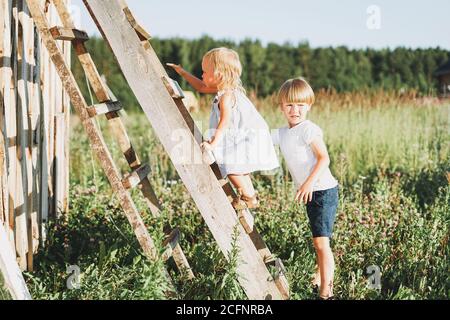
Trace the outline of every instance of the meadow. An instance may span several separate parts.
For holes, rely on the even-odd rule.
[[[340,299],[448,299],[450,294],[449,267],[450,183],[450,147],[449,140],[450,102],[429,98],[421,98],[414,94],[377,91],[339,94],[331,91],[321,91],[311,113],[311,119],[323,129],[331,160],[331,170],[340,183],[340,201],[332,244],[336,262],[335,293]],[[25,273],[26,280],[34,299],[165,299],[164,292],[169,286],[163,275],[164,262],[150,263],[143,257],[139,246],[103,173],[90,150],[85,133],[74,115],[71,135],[70,190],[70,210],[59,223],[49,226],[46,246],[38,253],[34,273]],[[179,299],[246,299],[245,295],[236,279],[235,265],[239,249],[233,250],[228,261],[221,253],[189,194],[180,179],[143,113],[129,111],[123,116],[141,160],[152,165],[151,181],[163,206],[161,219],[154,219],[146,208],[137,190],[134,195],[151,234],[159,246],[163,240],[163,226],[167,221],[181,229],[181,244],[196,276],[192,281],[183,280],[169,263],[169,270],[175,281]],[[310,282],[314,271],[315,259],[305,208],[293,202],[294,190],[284,162],[273,175],[254,174],[254,183],[260,193],[262,205],[256,212],[255,222],[267,245],[284,262],[291,287],[291,299],[314,299]],[[263,99],[255,99],[255,103],[272,129],[286,125],[272,95]],[[117,146],[110,137],[106,121],[100,120],[100,125],[123,173],[127,171],[126,163]],[[80,267],[80,288],[67,289],[67,281],[71,273],[66,270],[71,264]],[[201,112],[192,115],[207,129],[210,97],[201,97]],[[379,289],[368,287],[369,266],[377,266],[381,272]]]

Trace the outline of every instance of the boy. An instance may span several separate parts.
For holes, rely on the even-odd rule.
[[[306,119],[307,115],[315,101],[315,96],[311,87],[305,79],[301,78],[287,80],[281,87],[278,94],[278,102],[289,126],[275,130],[272,136],[275,145],[279,145],[297,189],[295,200],[306,204],[307,213],[313,237],[313,243],[316,251],[318,268],[312,285],[319,289],[319,298],[324,300],[333,299],[334,258],[330,246],[333,228],[338,202],[338,182],[332,175],[329,168],[330,160],[323,138],[322,130],[314,123]]]

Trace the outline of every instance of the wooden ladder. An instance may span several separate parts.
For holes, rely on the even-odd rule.
[[[199,145],[204,140],[202,135],[182,101],[184,95],[178,84],[169,77],[149,42],[150,36],[137,22],[124,0],[83,0],[94,21],[115,55],[124,75],[153,127],[156,134],[167,152],[185,185],[190,193],[223,253],[227,258],[231,248],[232,233],[237,226],[239,231],[238,242],[240,259],[237,266],[238,278],[249,299],[289,299],[289,285],[285,276],[285,271],[282,261],[273,256],[253,224],[253,216],[248,209],[236,212],[230,204],[235,194],[230,184],[221,177],[217,163],[196,162],[195,159],[203,159]],[[191,150],[194,161],[180,161],[177,151],[177,143],[172,134],[176,130],[185,136],[184,141]]]
[[[150,171],[150,165],[142,164],[132,145],[124,125],[118,112],[122,107],[119,101],[113,101],[108,92],[108,88],[101,78],[93,61],[84,44],[88,37],[86,33],[76,29],[69,12],[63,0],[52,0],[63,26],[55,26],[50,28],[43,11],[39,4],[40,1],[26,0],[30,13],[53,62],[74,108],[77,113],[88,136],[91,146],[115,193],[144,253],[150,261],[155,261],[159,255],[154,243],[131,196],[131,190],[136,187],[140,189],[153,216],[158,217],[160,213],[160,205],[148,178]],[[86,102],[69,67],[65,62],[62,53],[57,44],[57,40],[71,41],[76,54],[85,72],[99,104],[90,107]],[[179,236],[179,230],[166,225],[165,229],[167,236],[164,242],[166,249],[161,257],[166,261],[172,256],[179,270],[187,279],[192,279],[194,275],[184,254],[178,242]],[[100,130],[96,124],[95,117],[101,115],[106,115],[112,133],[127,161],[132,171],[128,174],[122,177],[114,162]],[[169,274],[165,271],[167,278],[171,282]]]

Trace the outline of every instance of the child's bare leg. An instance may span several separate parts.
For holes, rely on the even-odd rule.
[[[315,286],[317,286],[316,285],[320,287],[321,280],[320,273],[318,257],[316,254],[316,260],[315,273],[312,281],[312,285]]]
[[[318,259],[320,274],[321,283],[320,286],[320,296],[325,298],[333,296],[333,288],[334,268],[335,268],[333,255],[329,243],[329,237],[318,237],[313,239],[314,247],[315,247]]]
[[[242,194],[245,196],[249,197],[253,197],[255,194],[255,190],[254,188],[249,174],[245,174],[247,175],[228,175],[228,177],[231,182],[237,190],[241,189]]]

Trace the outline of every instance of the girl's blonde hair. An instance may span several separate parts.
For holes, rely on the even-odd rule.
[[[204,55],[203,60],[207,60],[210,64],[211,62],[214,69],[214,76],[218,81],[218,87],[219,91],[230,89],[238,89],[242,91],[245,91],[242,85],[241,78],[242,70],[242,66],[237,52],[231,49],[223,47],[219,47],[221,48],[216,48],[209,51]]]
[[[304,78],[300,77],[298,78],[290,79],[285,82],[281,87],[278,93],[278,101],[281,106],[284,103],[303,103],[312,106],[315,101],[315,95],[313,90],[307,81]]]

